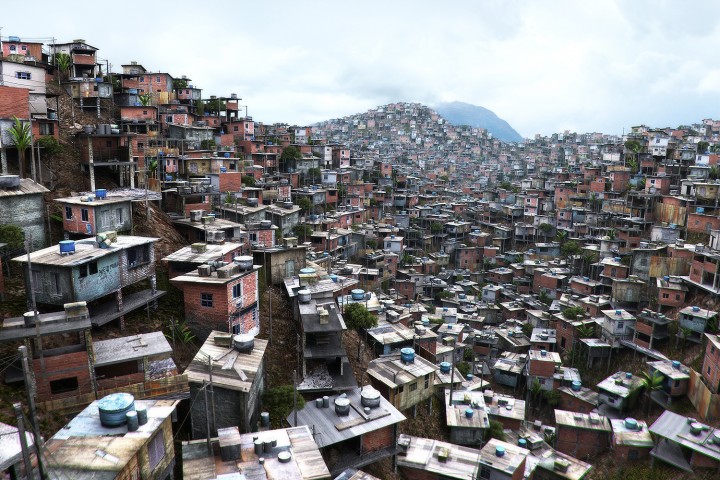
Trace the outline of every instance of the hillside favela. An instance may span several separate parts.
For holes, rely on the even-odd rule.
[[[720,120],[699,117],[684,125],[646,125],[639,110],[636,123],[614,134],[567,131],[524,137],[492,110],[461,101],[430,104],[402,99],[308,124],[265,122],[248,114],[263,107],[237,88],[208,91],[185,65],[172,72],[145,62],[142,50],[107,60],[102,38],[41,40],[8,34],[8,24],[0,37],[0,480],[400,480],[680,480],[720,479]]]

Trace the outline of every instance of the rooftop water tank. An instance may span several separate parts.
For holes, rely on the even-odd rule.
[[[353,300],[359,301],[364,299],[365,295],[365,291],[362,289],[354,289],[352,290],[351,291],[351,296]]]
[[[104,397],[97,402],[99,413],[100,421],[103,426],[110,427],[115,427],[125,424],[127,419],[126,414],[134,409],[134,399],[133,395],[126,393],[114,393]]]
[[[407,347],[401,349],[401,361],[404,363],[412,363],[414,362],[415,352],[413,348]]]
[[[306,303],[310,302],[311,298],[311,293],[308,289],[303,289],[298,291],[298,298],[301,304],[302,303]]]
[[[95,192],[95,197],[98,199],[103,199],[107,198],[107,193],[106,189],[96,189]]]
[[[574,381],[573,381],[571,385],[571,389],[574,391],[581,391],[582,385],[581,381],[576,380]]]
[[[624,424],[627,429],[630,430],[637,430],[638,428],[638,421],[633,418],[628,417],[624,420]]]
[[[449,373],[451,368],[451,363],[447,362],[441,362],[440,365],[440,371],[443,373]]]
[[[64,254],[71,254],[75,252],[75,241],[71,240],[63,240],[59,242],[59,251],[61,255]]]
[[[253,351],[254,345],[254,336],[247,334],[238,334],[233,337],[233,348],[237,351],[245,353]]]
[[[505,448],[502,446],[498,446],[500,445],[496,446],[495,452],[497,457],[503,457],[505,454]]]
[[[465,416],[468,418],[472,418],[474,413],[473,409],[471,408],[467,408],[465,411]]]
[[[367,407],[374,408],[380,405],[381,396],[380,392],[371,386],[368,385],[363,388],[361,394],[361,403],[363,407]]]

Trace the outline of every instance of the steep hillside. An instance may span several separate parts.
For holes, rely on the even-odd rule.
[[[473,127],[482,128],[490,132],[494,137],[507,142],[521,142],[523,139],[521,135],[510,126],[508,122],[500,118],[493,112],[486,108],[462,102],[448,102],[430,106],[449,122],[455,125],[467,125]]]

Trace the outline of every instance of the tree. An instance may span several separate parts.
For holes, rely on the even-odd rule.
[[[662,390],[664,377],[658,370],[653,370],[652,373],[649,371],[642,371],[640,374],[641,380],[641,384],[644,390],[646,396],[647,408],[646,415],[649,416],[651,404],[651,398],[652,392]]]
[[[0,243],[6,243],[8,249],[13,250],[23,248],[25,237],[23,229],[15,225],[7,224],[2,224],[0,227]]]
[[[297,161],[302,158],[302,154],[298,148],[292,145],[291,145],[284,148],[280,156],[279,161],[279,166],[281,170],[287,172],[291,169],[295,170]]]
[[[580,316],[584,315],[585,310],[581,307],[577,306],[578,307],[569,307],[562,310],[562,315],[567,319],[572,321],[577,320]]]
[[[305,242],[309,236],[313,234],[313,229],[309,225],[303,224],[297,224],[292,229],[294,234],[301,242]]]
[[[503,441],[505,440],[505,437],[503,425],[500,421],[490,420],[489,428],[487,431],[487,437]]]
[[[254,187],[256,183],[255,177],[251,175],[243,175],[241,178],[241,183],[247,187]]]
[[[16,117],[12,117],[14,122],[8,131],[18,151],[19,167],[20,178],[25,178],[25,156],[26,150],[32,146],[32,139],[30,122],[24,123]],[[34,164],[33,166],[33,177],[34,175]]]
[[[297,204],[301,209],[304,215],[312,212],[312,208],[313,208],[312,202],[309,198],[305,197],[302,197],[298,199]]]
[[[632,174],[636,173],[639,165],[638,158],[639,153],[642,149],[642,145],[637,141],[633,140],[626,141],[624,146],[627,151],[626,156],[626,165],[630,167]]]
[[[439,222],[433,222],[430,226],[430,232],[433,234],[437,234],[442,232],[443,230],[443,224]]]
[[[562,247],[568,239],[569,237],[569,233],[565,230],[558,230],[556,234],[555,239],[559,242]]]
[[[188,84],[188,80],[186,79],[180,78],[182,79],[173,79],[173,89],[176,90],[183,89],[187,88]]]
[[[699,141],[697,145],[697,152],[700,153],[705,153],[708,151],[709,143],[705,141]]]
[[[536,377],[528,388],[528,391],[533,409],[537,410],[537,408],[539,405],[539,400],[542,395],[542,387],[538,379]]]
[[[138,100],[142,106],[150,106],[152,101],[152,95],[149,93],[146,93],[138,95]]]
[[[582,250],[576,241],[571,240],[564,243],[561,247],[561,253],[565,258],[570,256],[579,254]]]
[[[353,303],[348,305],[344,309],[343,316],[347,327],[357,331],[364,329],[368,329],[377,326],[378,321],[376,317],[371,313],[367,309],[362,303]]]
[[[283,422],[293,411],[293,406],[295,398],[297,399],[297,409],[299,410],[305,407],[305,401],[301,395],[295,395],[294,387],[291,385],[283,385],[267,389],[263,397],[263,405],[265,410],[269,412],[271,421],[274,427],[280,428]]]
[[[576,326],[576,331],[579,338],[593,338],[595,331],[593,324],[584,324]]]
[[[56,67],[58,70],[60,77],[65,77],[69,76],[69,72],[72,64],[72,60],[69,54],[65,53],[57,53],[54,58]]]
[[[542,233],[545,240],[547,239],[547,237],[554,227],[552,224],[546,223],[541,223],[538,228],[541,232]]]

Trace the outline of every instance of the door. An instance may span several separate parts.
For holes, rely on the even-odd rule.
[[[295,275],[295,261],[293,260],[287,260],[285,263],[285,277],[291,277]]]

